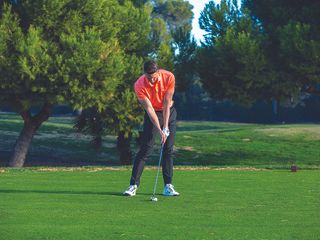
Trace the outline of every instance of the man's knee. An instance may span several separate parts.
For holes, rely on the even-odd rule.
[[[171,156],[172,155],[174,151],[172,150],[174,150],[173,146],[168,146],[166,147],[165,145],[163,153],[165,157],[166,156]]]
[[[150,144],[146,144],[141,146],[139,151],[137,155],[137,157],[142,159],[144,160],[151,154],[153,147],[154,146]]]

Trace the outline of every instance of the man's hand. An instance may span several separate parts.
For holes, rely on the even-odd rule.
[[[159,129],[159,132],[161,144],[165,144],[167,137],[164,133],[163,130]]]
[[[169,129],[165,127],[165,129],[164,127],[162,131],[166,136],[167,138],[170,134],[170,133]]]
[[[147,99],[143,99],[145,100],[139,100],[139,101],[142,105],[146,111],[149,116],[151,121],[158,130],[160,135],[161,143],[162,144],[164,144],[166,142],[167,138],[170,134],[168,127],[164,127],[162,131],[160,125],[160,124],[157,116],[152,106],[150,101]],[[168,122],[168,120],[167,118],[166,122]],[[167,117],[168,119],[168,115]]]
[[[170,134],[170,132],[168,128],[163,128],[163,130],[160,129],[159,134],[160,132],[161,144],[165,144],[165,143],[167,139]]]

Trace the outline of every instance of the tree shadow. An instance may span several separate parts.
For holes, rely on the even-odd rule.
[[[121,192],[99,192],[81,191],[61,191],[55,190],[57,191],[51,190],[30,190],[12,189],[0,189],[0,193],[16,193],[18,194],[23,193],[21,194],[28,193],[34,193],[39,194],[37,193],[44,194],[61,194],[66,195],[64,194],[77,195],[102,195],[121,196],[121,197],[123,196]]]
[[[292,163],[293,159],[286,156],[276,155],[269,152],[252,152],[244,150],[230,150],[228,151],[224,150],[218,153],[199,153],[195,151],[180,150],[176,153],[176,157],[174,161],[176,165],[203,166],[223,166],[221,167],[230,166],[237,166],[242,165],[247,166],[268,165],[273,164],[280,165],[278,164],[286,165]]]
[[[189,132],[198,131],[202,131],[219,132],[235,132],[241,130],[243,130],[243,127],[241,128],[233,126],[227,127],[229,126],[211,126],[203,125],[199,123],[200,124],[189,126],[180,126],[182,127],[177,126],[177,132],[181,131],[186,132],[191,131]]]
[[[224,127],[213,126],[209,126],[198,124],[194,125],[188,126],[181,126],[177,125],[177,131],[197,131],[206,130],[210,131],[208,130],[213,130],[224,129]]]
[[[26,160],[23,167],[75,167],[98,166],[103,166],[107,167],[114,166],[120,166],[120,163],[113,160],[102,160],[93,158],[88,160],[80,159],[77,153],[67,155],[63,156],[59,155],[59,149],[53,154],[36,153],[32,152],[27,154]],[[7,167],[9,162],[10,157],[12,153],[11,151],[0,151],[0,167]]]
[[[126,198],[132,198],[129,196],[124,196],[122,192],[107,192],[109,191],[104,192],[100,192],[82,191],[72,191],[44,190],[30,190],[12,189],[0,189],[0,194],[52,194],[71,195],[93,195],[108,196],[112,196]],[[140,192],[136,195],[148,196],[152,196],[152,192],[148,193]],[[160,194],[156,194],[156,196],[163,196]],[[142,200],[145,201],[150,201],[149,197],[147,200]]]
[[[72,195],[104,195],[119,196],[123,197],[123,196],[122,192],[100,192],[82,191],[67,191],[49,190],[28,190],[10,189],[0,189],[0,193],[6,193],[23,194],[27,193],[38,194],[53,194]]]

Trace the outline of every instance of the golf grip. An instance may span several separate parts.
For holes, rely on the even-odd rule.
[[[160,171],[160,166],[162,157],[163,147],[164,149],[164,144],[161,144],[160,156],[159,160],[157,173],[155,183],[153,192],[153,196],[155,196],[156,188],[158,180],[159,173]]]

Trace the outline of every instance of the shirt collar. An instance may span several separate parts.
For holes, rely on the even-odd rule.
[[[144,79],[147,85],[151,87],[155,86],[156,84],[160,82],[162,78],[161,74],[159,74],[159,76],[157,80],[158,81],[156,81],[153,83],[150,82],[145,76],[144,74]]]

